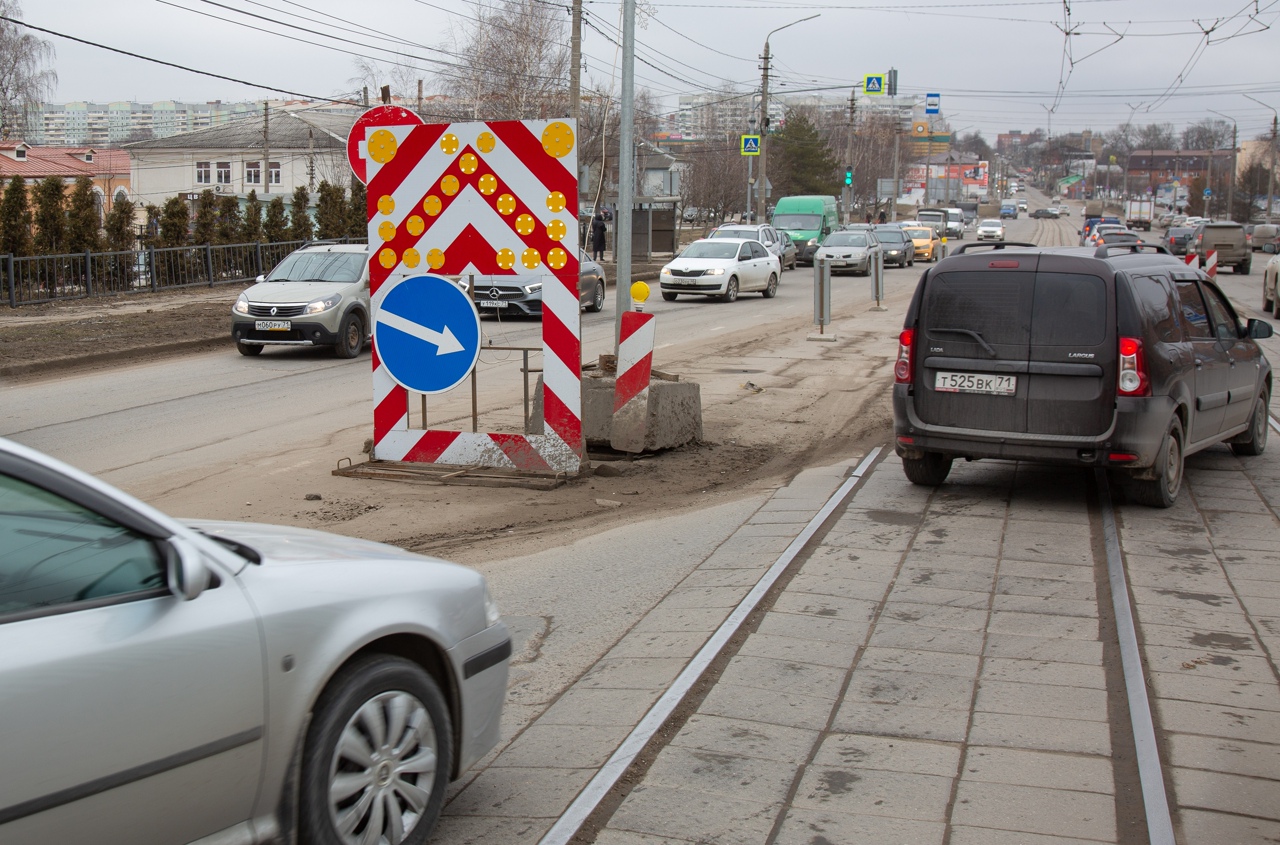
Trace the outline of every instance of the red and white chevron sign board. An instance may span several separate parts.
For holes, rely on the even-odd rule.
[[[1218,267],[1218,254],[1216,250],[1210,250],[1205,257],[1205,273],[1211,278],[1216,278]]]
[[[648,416],[648,399],[656,327],[653,313],[623,312],[621,321],[613,413],[611,424],[611,446],[620,451],[637,453],[643,450],[646,437]]]
[[[422,273],[464,277],[470,273],[538,277],[543,284],[543,363],[545,434],[535,435],[408,429],[408,394],[381,364],[376,343],[373,350],[374,412],[374,458],[381,460],[487,466],[546,472],[579,473],[585,459],[581,420],[581,355],[577,236],[577,151],[573,120],[412,124],[390,107],[378,107],[357,121],[347,142],[354,173],[367,184],[371,295],[375,316],[385,295],[402,279]]]

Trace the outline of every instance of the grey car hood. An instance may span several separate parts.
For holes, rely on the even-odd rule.
[[[287,565],[344,561],[411,561],[451,567],[456,565],[406,551],[391,545],[303,528],[254,523],[198,520],[182,520],[185,525],[206,535],[225,538],[249,546],[262,556],[264,565]]]
[[[342,293],[358,283],[354,282],[290,281],[258,283],[246,290],[245,294],[251,302],[280,304],[285,303],[305,303],[337,293]]]

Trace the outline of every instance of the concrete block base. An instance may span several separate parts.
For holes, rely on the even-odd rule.
[[[675,382],[655,379],[650,382],[648,394],[648,412],[643,451],[653,451],[676,447],[701,440],[703,436],[700,390],[699,384],[685,381]],[[615,380],[612,375],[583,373],[583,435],[588,446],[609,446],[611,442]],[[544,434],[543,412],[543,384],[540,376],[537,382],[531,410],[530,434]]]

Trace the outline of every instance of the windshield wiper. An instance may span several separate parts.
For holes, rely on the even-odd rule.
[[[945,328],[931,327],[928,331],[936,333],[948,333],[959,334],[971,337],[976,340],[989,355],[994,358],[998,357],[996,352],[992,346],[984,339],[980,333],[971,330],[958,328]]]

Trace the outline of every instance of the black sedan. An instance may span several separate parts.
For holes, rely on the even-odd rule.
[[[1034,219],[1058,219],[1059,215],[1056,209],[1047,207],[1037,209],[1031,212],[1029,216]]]

